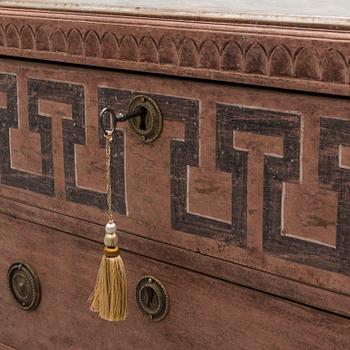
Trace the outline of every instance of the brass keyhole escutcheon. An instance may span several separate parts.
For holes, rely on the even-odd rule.
[[[20,262],[16,262],[9,267],[7,278],[8,276],[8,284],[10,291],[18,306],[23,309],[28,311],[31,310],[35,310],[38,306],[40,302],[41,298],[41,289],[40,282],[37,276],[33,270],[29,266],[25,264]]]
[[[166,290],[162,283],[159,280],[152,276],[144,276],[138,283],[136,289],[136,301],[142,313],[148,318],[153,321],[159,321],[163,319],[167,316],[169,309],[169,298]]]
[[[153,141],[159,137],[162,130],[163,124],[163,118],[160,109],[158,105],[153,99],[148,96],[135,96],[129,103],[129,113],[136,111],[139,109],[144,112],[136,117],[128,120],[129,127],[134,135],[142,142],[149,143]]]

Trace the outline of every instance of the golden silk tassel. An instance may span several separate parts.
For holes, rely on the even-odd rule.
[[[127,283],[125,270],[118,246],[118,238],[116,234],[116,225],[113,220],[112,204],[111,183],[110,173],[111,171],[111,144],[113,137],[113,131],[109,130],[105,131],[106,147],[106,159],[107,177],[106,185],[107,199],[109,220],[105,227],[105,233],[104,242],[105,246],[103,255],[100,264],[94,290],[89,298],[90,310],[98,313],[101,319],[113,321],[125,320],[127,311]]]

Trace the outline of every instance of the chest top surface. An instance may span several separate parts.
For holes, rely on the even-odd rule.
[[[346,0],[338,0],[334,1],[322,0],[310,0],[306,2],[302,0],[287,0],[282,2],[276,0],[248,1],[240,0],[232,2],[221,0],[194,0],[190,1],[180,0],[175,2],[171,1],[153,0],[137,0],[133,1],[125,0],[105,0],[98,2],[91,0],[72,0],[68,1],[58,0],[45,2],[41,0],[26,0],[22,1],[12,0],[6,0],[0,2],[2,6],[37,9],[99,12],[120,13],[129,13],[135,15],[158,15],[172,17],[180,16],[199,19],[204,18],[208,18],[220,20],[238,20],[248,22],[253,22],[290,23],[294,25],[302,25],[306,24],[315,26],[332,25],[344,25],[348,26],[350,23],[350,3]]]

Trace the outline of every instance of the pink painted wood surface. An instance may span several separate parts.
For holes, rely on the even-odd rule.
[[[88,310],[87,299],[93,286],[102,246],[93,242],[70,236],[65,233],[0,214],[0,244],[2,252],[0,256],[0,275],[5,277],[9,265],[17,260],[25,261],[37,272],[42,284],[42,302],[35,312],[24,312],[17,307],[6,289],[0,294],[1,330],[1,342],[26,350],[69,349],[114,349],[116,345],[126,349],[199,349],[268,349],[345,349],[350,346],[349,323],[348,319],[286,301],[269,295],[195,273],[134,254],[122,251],[128,275],[130,308],[127,322],[109,323],[101,320]],[[167,318],[159,323],[152,323],[139,312],[134,301],[134,292],[137,281],[144,275],[152,274],[161,280],[170,294],[170,312]]]

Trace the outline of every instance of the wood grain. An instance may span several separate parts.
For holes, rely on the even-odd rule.
[[[16,349],[7,345],[0,343],[0,350],[16,350]]]
[[[8,292],[0,294],[1,330],[2,341],[21,349],[31,350],[52,349],[114,349],[117,341],[119,347],[127,349],[140,349],[146,346],[151,349],[232,349],[233,345],[237,350],[266,349],[345,349],[350,346],[349,319],[295,304],[252,290],[188,271],[131,253],[123,252],[128,274],[130,308],[127,321],[115,324],[102,321],[89,311],[86,301],[93,285],[101,252],[101,245],[75,237],[69,236],[61,232],[4,215],[0,215],[0,244],[2,251],[0,259],[0,275],[5,276],[9,265],[18,259],[29,263],[36,271],[41,281],[43,295],[41,304],[35,312],[24,312],[16,306]],[[147,274],[152,274],[161,280],[167,288],[171,302],[171,308],[168,317],[162,322],[155,324],[147,320],[136,308],[133,292],[138,279]],[[322,343],[318,334],[322,328]]]

